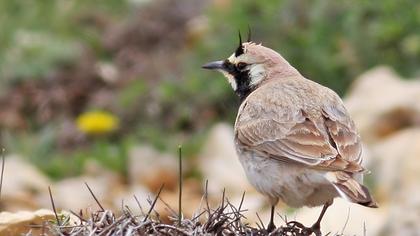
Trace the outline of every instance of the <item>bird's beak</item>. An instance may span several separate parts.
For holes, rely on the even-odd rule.
[[[223,70],[224,68],[224,61],[213,61],[215,62],[210,62],[202,66],[202,68],[206,69],[215,70],[213,69],[219,70]]]

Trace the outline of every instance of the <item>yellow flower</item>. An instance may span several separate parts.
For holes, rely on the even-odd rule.
[[[111,132],[117,129],[119,125],[119,118],[114,115],[110,113],[103,111],[89,111],[91,112],[86,112],[82,114],[77,118],[76,122],[78,129],[87,134],[97,135]]]

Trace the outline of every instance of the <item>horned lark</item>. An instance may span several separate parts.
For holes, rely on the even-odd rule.
[[[320,236],[320,222],[326,210],[336,196],[367,207],[377,207],[368,190],[361,182],[365,170],[361,165],[362,159],[361,155],[362,147],[358,132],[341,99],[334,91],[304,77],[279,54],[271,49],[249,41],[244,43],[240,40],[239,46],[233,54],[226,60],[211,62],[202,66],[206,69],[214,69],[223,73],[241,101],[235,124],[235,144],[239,158],[249,181],[257,190],[268,198],[271,205],[271,218],[267,230],[271,231],[276,228],[273,222],[275,206],[280,199],[291,207],[314,206],[324,205],[319,218],[310,229],[316,234]]]

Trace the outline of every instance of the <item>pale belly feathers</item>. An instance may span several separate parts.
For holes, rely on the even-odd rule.
[[[273,205],[280,199],[289,206],[293,207],[310,206],[310,207],[324,204],[328,201],[338,196],[337,192],[333,186],[324,176],[325,172],[307,168],[295,164],[285,163],[265,157],[261,157],[252,152],[248,151],[244,152],[239,151],[239,158],[249,181],[256,189],[256,190],[269,198]]]

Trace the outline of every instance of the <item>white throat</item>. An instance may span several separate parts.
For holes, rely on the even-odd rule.
[[[223,75],[227,78],[229,83],[234,91],[238,90],[237,89],[237,84],[235,78],[230,74],[226,72],[221,70],[220,73],[221,71]]]
[[[253,64],[255,65],[250,65],[249,73],[250,81],[250,86],[255,86],[259,84],[264,78],[266,75],[264,66],[261,64]]]

